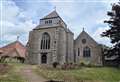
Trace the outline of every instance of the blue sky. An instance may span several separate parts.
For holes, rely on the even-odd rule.
[[[86,32],[88,32],[97,42],[102,44],[111,45],[109,39],[107,38],[102,38],[100,35],[103,31],[109,28],[108,25],[103,23],[104,19],[108,19],[107,12],[111,10],[111,3],[117,2],[120,0],[1,0],[0,3],[0,43],[0,47],[12,42],[16,40],[18,35],[19,37],[20,35],[19,41],[20,41],[25,45],[28,40],[29,31],[30,31],[34,28],[39,24],[39,19],[43,17],[54,10],[54,7],[56,7],[56,9],[59,15],[61,16],[68,26],[68,28],[74,32],[74,36],[75,38],[79,35],[83,28],[84,27]]]

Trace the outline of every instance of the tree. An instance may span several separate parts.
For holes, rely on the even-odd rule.
[[[112,10],[107,13],[108,16],[110,16],[110,19],[103,22],[107,23],[108,23],[108,24],[110,28],[111,29],[109,29],[102,33],[103,38],[104,37],[106,37],[110,38],[111,42],[113,45],[113,47],[108,50],[108,54],[107,55],[111,56],[115,55],[119,56],[118,58],[120,58],[120,6],[120,2],[116,3],[118,4],[113,4],[112,6]]]

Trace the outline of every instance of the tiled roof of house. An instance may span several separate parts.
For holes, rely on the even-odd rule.
[[[25,57],[26,51],[26,49],[24,45],[18,41],[16,41],[14,42],[9,44],[1,48],[0,47],[0,52],[3,54],[0,54],[0,55],[4,55],[14,57],[16,56],[21,57]],[[16,55],[12,53],[18,53]]]

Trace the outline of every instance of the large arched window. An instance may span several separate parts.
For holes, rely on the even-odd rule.
[[[91,57],[91,51],[89,47],[85,47],[83,50],[83,57]]]
[[[41,49],[50,49],[50,37],[48,33],[46,31],[44,34],[43,32],[41,43]]]

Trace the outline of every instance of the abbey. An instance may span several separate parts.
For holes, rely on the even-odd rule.
[[[65,23],[55,10],[49,14],[41,19],[40,20],[40,24],[31,31],[30,30],[29,37],[29,38],[27,46],[27,52],[28,50],[27,58],[27,62],[31,64],[46,64],[50,65],[54,63],[55,62],[57,62],[62,65],[62,64],[67,63],[74,63],[78,64],[82,62],[85,62],[97,65],[101,65],[102,63],[101,56],[102,58],[102,53],[100,45],[92,38],[90,37],[88,33],[83,30],[78,37],[74,40],[74,33],[68,29],[67,25]]]

